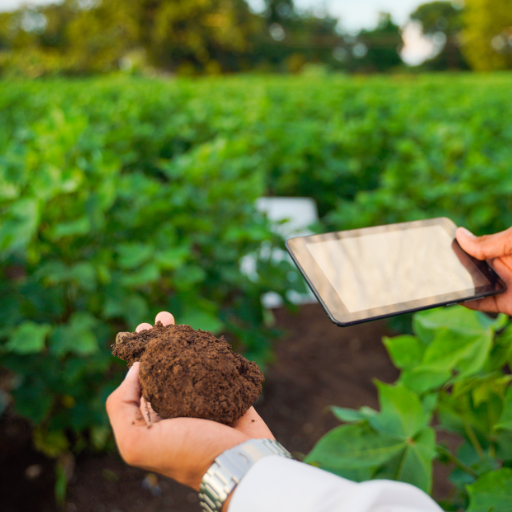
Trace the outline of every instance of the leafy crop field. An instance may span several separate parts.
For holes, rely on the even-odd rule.
[[[87,447],[104,448],[110,441],[103,405],[107,395],[121,379],[122,367],[112,359],[109,347],[116,331],[130,330],[162,309],[173,311],[179,322],[225,334],[252,359],[267,361],[272,357],[271,341],[277,337],[259,296],[270,289],[285,296],[285,290],[302,287],[289,263],[273,261],[261,247],[282,246],[282,241],[270,230],[267,220],[256,212],[253,201],[264,195],[314,197],[322,219],[315,230],[343,229],[444,215],[480,234],[512,226],[512,74],[464,75],[377,78],[252,76],[194,80],[169,80],[117,77],[74,81],[0,82],[0,364],[12,372],[10,389],[17,411],[32,420],[36,445],[52,456]],[[240,271],[240,258],[249,253],[256,254],[258,279],[251,279]]]

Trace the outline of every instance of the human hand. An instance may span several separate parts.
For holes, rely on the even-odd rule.
[[[464,306],[474,310],[478,310],[493,313],[504,313],[508,315],[512,315],[512,228],[496,234],[477,237],[464,228],[458,228],[456,232],[456,238],[463,250],[472,256],[480,260],[488,260],[489,262],[502,278],[508,286],[508,290],[504,293],[464,303]]]
[[[126,463],[167,476],[198,491],[203,476],[218,455],[231,448],[252,438],[261,438],[274,439],[273,435],[252,406],[232,427],[208,420],[192,418],[161,419],[141,395],[139,377],[140,363],[136,362],[130,369],[121,385],[108,397],[106,407],[120,454]],[[170,313],[162,312],[155,317],[155,323],[159,321],[164,325],[174,324],[174,318]],[[151,328],[150,324],[144,323],[137,327],[136,332]]]

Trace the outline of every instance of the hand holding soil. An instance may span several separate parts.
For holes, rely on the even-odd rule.
[[[218,455],[231,448],[252,438],[261,438],[274,439],[273,435],[252,406],[230,426],[209,420],[186,417],[162,419],[155,412],[151,412],[151,419],[147,417],[147,404],[143,397],[139,375],[142,363],[134,362],[124,381],[107,399],[107,410],[121,456],[129,464],[162,474],[198,490],[202,477]],[[163,326],[174,324],[173,316],[168,313],[158,313],[155,323],[161,322]],[[147,324],[142,324],[136,329],[138,333],[153,326]]]
[[[257,365],[234,352],[224,338],[216,339],[211,332],[194,329],[187,325],[167,325],[157,322],[156,326],[137,333],[119,333],[113,348],[114,355],[128,362],[129,366],[140,360],[140,381],[144,398],[162,418],[191,417],[207,419],[228,425],[232,424],[245,413],[261,393],[263,376]]]

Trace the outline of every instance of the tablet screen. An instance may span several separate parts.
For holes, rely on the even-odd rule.
[[[349,312],[353,313],[410,301],[470,290],[491,284],[488,279],[454,241],[452,236],[440,225],[429,225],[384,232],[370,233],[358,236],[326,240],[305,245],[329,281]]]

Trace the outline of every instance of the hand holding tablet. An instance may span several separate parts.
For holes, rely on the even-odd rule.
[[[293,238],[287,241],[287,248],[311,288],[333,322],[340,326],[344,326],[414,311],[487,297],[504,292],[507,288],[504,282],[487,262],[478,260],[465,252],[455,238],[457,226],[447,217],[427,220]]]

